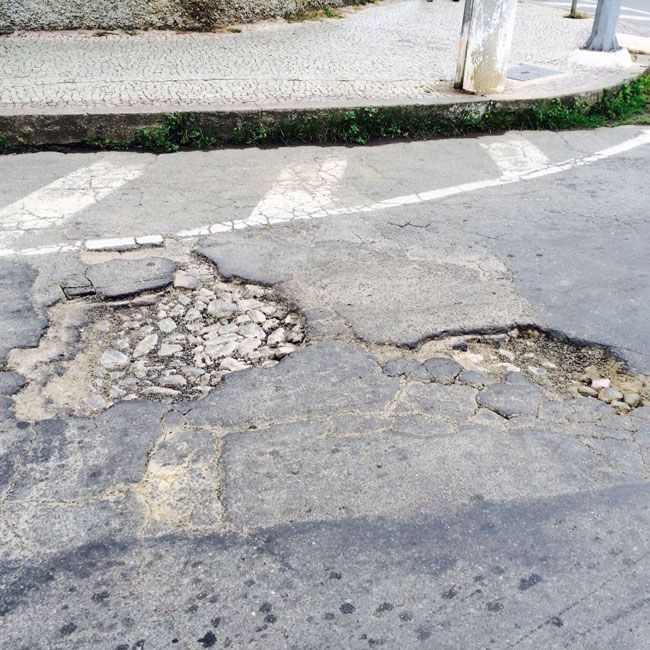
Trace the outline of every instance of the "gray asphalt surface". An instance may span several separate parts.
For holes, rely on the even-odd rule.
[[[3,246],[15,251],[0,259],[2,351],[0,429],[0,647],[13,649],[304,648],[642,648],[647,643],[650,594],[648,485],[650,444],[650,405],[621,415],[598,399],[549,393],[523,373],[480,379],[456,372],[445,379],[416,369],[399,376],[385,365],[386,357],[426,358],[427,340],[534,326],[562,338],[604,345],[635,373],[650,374],[650,218],[647,183],[650,146],[637,126],[587,132],[529,133],[360,148],[239,150],[154,156],[133,154],[32,154],[0,158]],[[49,379],[39,371],[22,378],[15,370],[37,348],[60,378],[85,348],[74,306],[102,302],[101,296],[65,301],[61,287],[87,287],[107,297],[169,286],[174,267],[190,268],[200,262],[218,269],[222,276],[270,286],[305,317],[308,343],[273,367],[234,371],[200,400],[119,402],[91,417],[49,405],[53,415],[29,417],[20,390],[45,391]],[[85,251],[85,239],[154,234],[165,236],[165,246],[120,253]],[[104,160],[120,168],[137,163],[142,170],[120,186],[85,170]],[[235,221],[233,228],[194,237],[185,231]],[[69,386],[71,404],[84,387],[72,377]],[[534,178],[521,175],[560,164],[566,166]],[[263,227],[243,227],[252,218],[277,221]],[[110,265],[117,258],[136,260],[130,267]],[[465,186],[497,179],[501,184]]]

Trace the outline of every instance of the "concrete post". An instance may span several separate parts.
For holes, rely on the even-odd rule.
[[[471,93],[485,94],[503,91],[514,29],[515,15],[517,0],[466,0],[463,23],[455,87]]]
[[[611,52],[618,50],[619,46],[616,36],[616,29],[622,4],[622,0],[598,0],[592,31],[590,36],[585,46],[585,49],[596,51]]]

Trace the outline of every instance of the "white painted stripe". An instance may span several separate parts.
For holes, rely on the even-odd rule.
[[[317,159],[283,169],[271,189],[254,209],[246,220],[239,220],[231,223],[234,229],[267,225],[298,219],[309,219],[325,214],[333,205],[332,193],[343,178],[347,164],[346,159],[329,157]],[[210,228],[210,232],[220,232],[225,224],[216,224]]]
[[[85,243],[86,250],[91,251],[117,251],[132,250],[137,248],[136,239],[133,237],[128,237],[124,238],[99,239],[87,240]]]
[[[370,213],[407,205],[429,202],[460,194],[488,188],[508,185],[516,182],[529,180],[559,173],[595,163],[627,152],[650,143],[650,130],[642,130],[640,134],[633,138],[589,155],[573,158],[554,164],[549,164],[541,169],[523,172],[518,175],[502,176],[496,179],[487,179],[384,200],[379,202],[364,205],[327,209],[312,213],[309,218]],[[259,223],[249,224],[247,219],[235,222],[231,221],[181,231],[171,235],[170,238],[192,238],[220,232],[229,232],[239,227],[259,226]],[[32,249],[14,250],[0,248],[0,256],[33,255],[81,249],[85,243],[78,241],[71,243],[63,243]]]
[[[89,166],[77,170],[64,177],[58,179],[0,210],[0,247],[31,230],[40,229],[61,225],[65,220],[104,199],[112,193],[142,174],[149,160],[143,158],[139,162],[126,165],[116,160],[114,155],[108,154],[101,160]]]
[[[549,159],[539,148],[524,138],[517,136],[511,137],[502,137],[488,143],[480,143],[502,172],[504,178],[518,177],[524,174],[549,166]]]

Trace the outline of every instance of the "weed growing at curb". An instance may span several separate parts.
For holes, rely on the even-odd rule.
[[[78,148],[97,150],[134,150],[156,152],[173,152],[183,149],[209,149],[224,145],[258,146],[307,144],[348,144],[361,145],[384,140],[419,140],[515,130],[546,130],[585,129],[611,125],[649,123],[650,74],[645,74],[612,90],[605,90],[596,102],[581,101],[575,98],[566,100],[556,99],[511,106],[494,103],[479,106],[470,103],[450,108],[436,106],[372,107],[349,110],[340,109],[320,110],[273,115],[268,119],[245,119],[228,130],[218,126],[212,127],[198,115],[184,113],[167,115],[163,123],[149,128],[138,128],[129,140],[115,140],[88,138]],[[12,143],[0,132],[0,154],[47,148],[23,142]]]
[[[537,102],[521,108],[512,108],[493,105],[480,112],[471,104],[444,112],[434,106],[366,108],[344,111],[316,112],[286,116],[271,124],[242,121],[235,126],[231,142],[244,145],[313,143],[318,144],[342,143],[365,144],[373,141],[399,139],[420,140],[443,136],[456,136],[512,130],[557,130],[581,128],[595,128],[620,122],[642,113],[647,108],[650,91],[650,76],[645,75],[613,91],[605,91],[600,99],[593,104],[575,99],[566,102],[559,99]]]
[[[326,7],[318,10],[299,10],[295,12],[285,14],[284,18],[287,22],[292,23],[311,21],[317,21],[324,18],[335,19],[339,19],[343,18],[343,15],[335,9],[330,7]]]

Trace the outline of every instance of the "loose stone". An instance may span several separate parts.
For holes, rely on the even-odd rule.
[[[245,313],[251,310],[258,309],[263,307],[263,303],[256,299],[252,298],[250,299],[246,299],[240,300],[238,304],[238,308],[240,312]]]
[[[240,370],[244,369],[248,367],[248,365],[231,357],[227,357],[222,360],[219,367],[225,370],[232,371]]]
[[[621,401],[623,398],[623,394],[615,388],[605,387],[600,390],[598,394],[598,399],[606,403],[610,403],[614,401]]]
[[[200,377],[205,374],[205,370],[191,366],[185,366],[182,370],[185,374],[192,378],[196,378]]]
[[[213,290],[203,287],[197,292],[198,297],[199,296],[205,299],[209,302],[217,297]]]
[[[218,330],[220,334],[232,334],[237,332],[239,328],[237,324],[233,323],[230,323],[226,325],[221,325]]]
[[[163,333],[168,334],[174,331],[177,327],[177,326],[174,320],[170,318],[164,318],[158,322],[158,327]]]
[[[142,357],[148,354],[155,348],[158,343],[158,336],[155,334],[150,334],[140,341],[136,346],[133,352],[134,358]]]
[[[163,375],[160,379],[160,385],[164,387],[171,388],[177,388],[186,386],[187,382],[186,378],[180,375],[176,374],[169,375]]]
[[[233,303],[220,300],[212,300],[207,307],[207,313],[216,318],[222,318],[230,316],[237,311],[237,306]]]
[[[237,345],[237,353],[241,356],[246,357],[257,348],[261,345],[260,339],[254,338],[247,338]]]
[[[286,339],[286,334],[285,329],[281,327],[272,332],[268,337],[267,342],[269,346],[276,346],[280,345],[284,343]]]
[[[174,287],[178,288],[187,289],[196,289],[201,285],[201,281],[196,277],[185,271],[181,270],[176,272],[174,279]]]
[[[287,341],[291,343],[299,343],[303,340],[304,336],[302,332],[297,329],[292,329],[286,336]]]
[[[130,358],[118,350],[110,349],[103,352],[100,363],[106,370],[115,370],[127,367],[130,362]]]
[[[246,315],[250,318],[251,322],[258,324],[263,324],[266,320],[266,316],[261,310],[257,309],[253,309],[248,311]]]
[[[231,341],[224,344],[218,345],[214,347],[210,345],[206,346],[206,350],[207,354],[213,358],[217,358],[228,357],[235,353],[239,346],[239,341]]]
[[[183,347],[177,344],[171,344],[163,343],[160,348],[158,352],[158,357],[167,357],[175,354],[182,351]]]
[[[639,406],[641,402],[641,396],[637,393],[632,392],[624,393],[624,402],[631,407],[635,408]]]
[[[276,357],[281,358],[290,354],[296,350],[295,346],[291,344],[286,344],[279,347],[276,351]]]
[[[264,287],[249,284],[244,286],[246,292],[250,297],[255,298],[261,298],[265,295],[265,291]]]
[[[615,408],[618,411],[624,413],[630,412],[633,408],[628,404],[623,401],[612,401],[611,406]]]
[[[184,317],[185,322],[186,321],[195,321],[201,318],[201,313],[197,308],[193,307],[189,309],[188,310]]]
[[[275,305],[270,304],[266,304],[268,305],[264,305],[259,309],[268,317],[274,316],[277,312],[277,307],[276,309]]]
[[[254,323],[246,323],[241,325],[238,331],[241,336],[248,337],[252,337],[264,340],[266,338],[266,334],[262,328],[258,325]]]
[[[598,396],[598,391],[588,386],[582,385],[577,388],[579,394],[583,396],[595,398],[599,397]]]
[[[596,378],[598,379],[593,379],[591,383],[591,387],[598,391],[611,387],[611,383],[610,379],[604,378]]]

